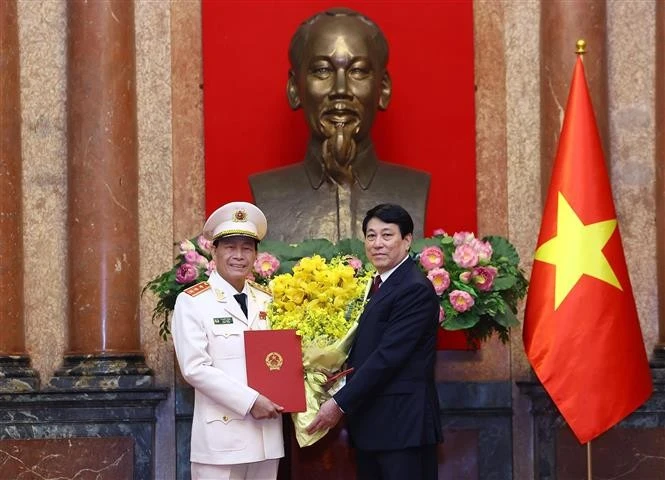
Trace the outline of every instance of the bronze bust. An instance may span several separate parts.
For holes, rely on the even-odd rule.
[[[386,110],[391,97],[392,85],[387,69],[388,44],[379,27],[360,13],[347,9],[334,9],[316,14],[301,24],[292,38],[289,53],[291,66],[287,86],[288,101],[292,109],[302,108],[311,133],[304,162],[249,176],[250,184],[256,204],[264,211],[271,225],[267,238],[292,242],[310,238],[327,238],[333,241],[350,237],[362,238],[361,223],[365,212],[377,204],[388,202],[403,205],[413,216],[416,236],[422,236],[430,177],[428,173],[381,161],[377,158],[370,136],[370,130],[378,110]]]

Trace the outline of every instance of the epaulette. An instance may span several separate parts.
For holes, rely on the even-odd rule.
[[[272,296],[272,294],[271,290],[267,287],[256,282],[255,281],[247,280],[247,283],[252,287],[270,296]]]
[[[210,289],[210,285],[207,281],[203,281],[184,290],[184,292],[193,297],[194,297],[204,292],[209,289]]]

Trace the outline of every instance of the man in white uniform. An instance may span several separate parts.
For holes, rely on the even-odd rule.
[[[283,408],[247,385],[244,343],[244,330],[267,328],[265,316],[271,297],[268,290],[246,279],[252,269],[257,253],[257,244],[266,235],[267,225],[265,216],[255,205],[244,202],[232,202],[221,207],[211,214],[204,226],[204,236],[213,241],[212,257],[217,267],[207,282],[202,282],[187,289],[178,296],[174,310],[172,331],[177,359],[184,378],[196,390],[191,442],[191,468],[193,480],[230,480],[241,479],[270,480],[276,478],[279,458],[284,456],[281,413]]]

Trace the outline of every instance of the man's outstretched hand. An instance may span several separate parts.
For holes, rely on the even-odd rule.
[[[333,399],[330,399],[322,404],[314,420],[307,426],[306,430],[309,435],[322,430],[332,429],[339,421],[343,415],[343,413],[339,407]]]

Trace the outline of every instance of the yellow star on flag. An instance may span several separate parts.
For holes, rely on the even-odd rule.
[[[536,250],[535,259],[551,264],[556,267],[555,286],[555,311],[584,274],[605,282],[621,290],[623,290],[612,268],[602,250],[615,230],[617,225],[616,218],[586,225],[582,222],[560,191],[558,195],[557,235],[543,244]]]

